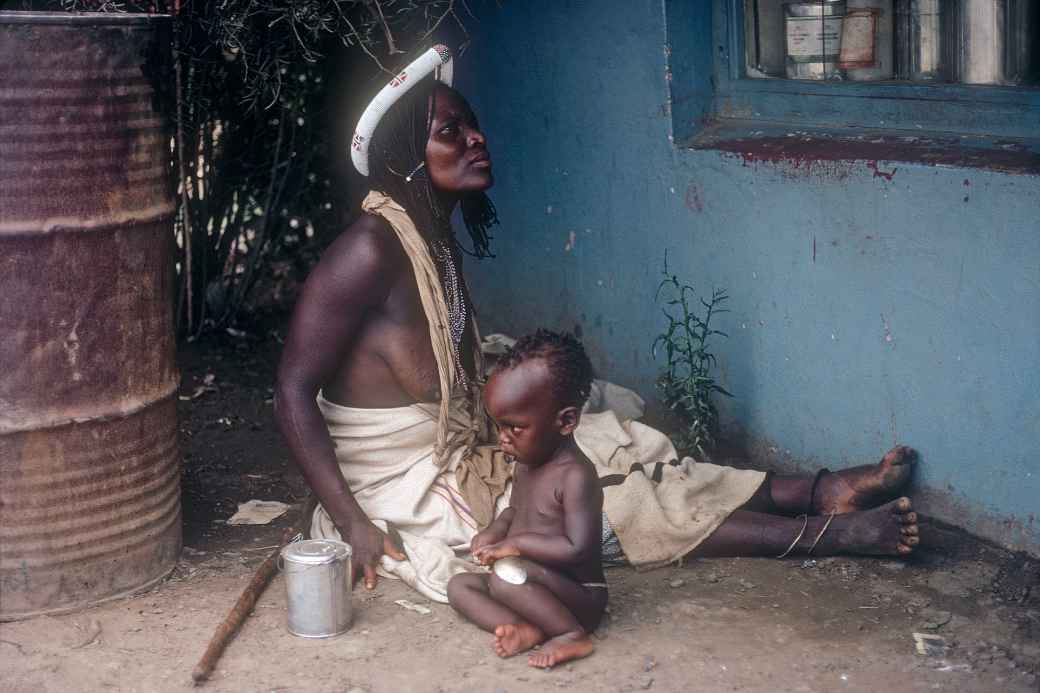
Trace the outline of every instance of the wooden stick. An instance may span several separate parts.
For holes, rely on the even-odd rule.
[[[284,532],[280,546],[272,552],[259,567],[250,582],[224,620],[216,629],[205,652],[192,672],[193,684],[198,685],[209,678],[223,652],[255,606],[258,600],[278,570],[277,564],[281,549],[287,544],[295,532],[291,527]]]

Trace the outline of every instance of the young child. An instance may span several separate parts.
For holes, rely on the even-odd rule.
[[[510,505],[492,524],[473,538],[470,551],[481,564],[493,566],[492,575],[468,573],[456,575],[448,585],[448,598],[454,608],[484,630],[494,633],[494,649],[499,656],[508,657],[541,645],[540,651],[529,654],[528,663],[536,667],[547,667],[589,655],[595,649],[590,636],[602,617],[608,596],[601,563],[602,489],[594,466],[578,448],[572,436],[592,382],[592,367],[579,341],[570,336],[543,330],[520,339],[498,364],[486,385],[484,400],[488,412],[498,426],[500,447],[516,464]],[[521,568],[511,576],[502,569],[507,565]],[[527,579],[520,585],[515,573]],[[506,558],[497,570],[493,564]]]

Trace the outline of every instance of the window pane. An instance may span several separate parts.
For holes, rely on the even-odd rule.
[[[814,80],[948,82],[972,84],[1040,84],[1040,53],[1037,49],[1040,36],[1040,3],[1036,0],[744,0],[748,76]]]

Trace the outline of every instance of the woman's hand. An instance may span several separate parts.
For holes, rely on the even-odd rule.
[[[482,565],[490,565],[502,558],[513,556],[520,556],[519,549],[509,538],[501,541],[483,546],[473,551],[474,558]]]
[[[407,556],[396,546],[389,536],[369,521],[352,524],[350,531],[345,534],[345,539],[351,546],[353,552],[352,557],[355,566],[354,577],[355,584],[363,575],[366,589],[373,590],[377,583],[377,575],[376,570],[381,557],[385,554],[396,560],[407,560]]]

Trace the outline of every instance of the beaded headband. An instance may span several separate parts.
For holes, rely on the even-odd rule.
[[[369,176],[368,153],[371,136],[385,113],[417,83],[428,74],[433,73],[436,80],[448,86],[452,86],[453,76],[453,59],[451,51],[446,46],[438,44],[429,49],[406,67],[385,86],[377,94],[365,110],[359,120],[352,139],[351,156],[355,168],[364,176]]]

